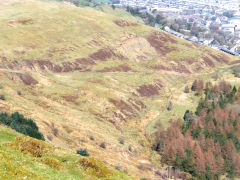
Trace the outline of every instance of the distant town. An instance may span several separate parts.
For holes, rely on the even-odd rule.
[[[127,9],[131,8],[136,9],[141,13],[148,13],[158,20],[154,21],[154,26],[181,38],[201,44],[213,47],[213,48],[221,50],[231,54],[239,56],[240,52],[240,0],[120,0],[118,1],[114,0],[114,6]]]

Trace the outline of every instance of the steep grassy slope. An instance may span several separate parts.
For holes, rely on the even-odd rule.
[[[112,169],[108,167],[98,160],[97,159],[81,157],[81,156],[69,151],[64,150],[60,148],[56,148],[44,142],[20,135],[12,130],[7,128],[3,126],[0,126],[0,159],[1,157],[0,166],[0,178],[3,179],[92,179],[132,179],[131,177],[127,176],[120,172]]]
[[[191,84],[195,78],[209,79],[216,70],[239,63],[237,59],[220,52],[179,39],[150,27],[136,23],[140,21],[119,9],[114,11],[110,8],[104,7],[99,11],[89,8],[79,8],[67,3],[52,2],[32,0],[9,0],[0,2],[0,82],[1,88],[0,93],[5,95],[6,101],[0,100],[0,111],[19,111],[27,117],[34,119],[47,140],[54,145],[75,150],[80,147],[88,149],[91,155],[102,159],[112,166],[138,177],[159,177],[154,173],[158,168],[158,158],[150,149],[151,145],[147,138],[155,131],[156,123],[160,120],[166,127],[169,118],[182,117],[186,109],[194,109],[197,104],[197,98],[191,93],[184,95],[183,91],[186,84]],[[165,109],[170,101],[173,102],[173,108],[170,112]],[[106,149],[99,146],[102,142],[106,142]],[[120,139],[124,139],[124,143],[119,143]]]

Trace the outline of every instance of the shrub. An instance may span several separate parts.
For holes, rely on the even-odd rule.
[[[56,128],[52,128],[52,131],[55,137],[56,136],[58,135],[58,129]]]
[[[129,145],[128,149],[131,153],[133,150],[133,149],[131,145]]]
[[[45,158],[41,160],[43,161],[42,162],[47,165],[51,167],[51,168],[58,169],[58,170],[62,168],[63,164],[62,162],[56,159],[52,158]]]
[[[0,113],[0,123],[10,127],[18,132],[31,137],[42,140],[45,140],[43,134],[40,132],[39,131],[37,126],[35,122],[31,119],[27,119],[21,114],[17,112],[14,113],[10,115],[7,113]]]
[[[167,110],[170,111],[172,110],[173,106],[172,102],[170,101],[168,105]]]
[[[47,139],[50,141],[52,141],[53,137],[51,135],[47,135]]]
[[[92,173],[93,174],[98,177],[105,177],[113,175],[113,171],[110,170],[105,164],[100,161],[96,159],[91,157],[89,158],[83,157],[85,158],[80,159],[79,162],[82,167],[87,170],[91,171]]]
[[[58,134],[58,130],[59,129],[55,128],[55,124],[53,122],[51,125],[52,132],[54,135],[55,136],[59,135]]]
[[[105,149],[106,147],[106,143],[104,142],[103,141],[100,145],[100,147]]]
[[[0,95],[0,99],[2,100],[6,100],[5,96],[1,94]]]
[[[90,136],[90,140],[94,141],[96,139],[92,136]]]
[[[17,93],[20,97],[22,94],[23,93],[19,90],[18,89]]]
[[[184,93],[189,93],[189,87],[187,85],[184,90]]]
[[[19,136],[21,137],[17,137],[13,143],[9,146],[12,147],[22,152],[23,153],[28,153],[35,157],[41,157],[48,152],[52,150],[52,147],[48,145],[43,142],[36,139],[31,138],[23,136]]]
[[[120,144],[124,144],[124,139],[122,138],[120,138],[119,141]]]
[[[80,149],[77,150],[77,154],[80,154],[82,156],[89,156],[89,154],[87,150],[85,149],[80,148]]]

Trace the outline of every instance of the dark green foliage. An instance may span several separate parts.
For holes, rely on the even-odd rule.
[[[124,144],[125,142],[123,138],[120,138],[119,141],[120,144]]]
[[[227,174],[228,172],[228,177],[233,178],[234,178],[234,165],[231,161],[227,160],[226,159],[224,163]]]
[[[200,127],[199,127],[196,129],[191,130],[191,134],[194,139],[198,138],[201,132],[202,128]]]
[[[0,99],[2,100],[6,100],[5,96],[1,94],[0,95]]]
[[[104,142],[103,141],[100,145],[100,147],[105,149],[106,147],[106,143]]]
[[[45,140],[43,134],[40,132],[39,131],[37,126],[35,122],[31,119],[27,119],[21,114],[17,112],[14,113],[10,115],[7,113],[0,113],[0,123],[10,127],[18,132],[22,133],[23,134],[37,139],[44,140]]]
[[[95,7],[99,5],[100,3],[96,1],[92,0],[56,0],[59,1],[63,1],[70,2],[76,6],[82,7],[86,6]]]
[[[162,151],[164,148],[164,142],[163,141],[159,141],[157,144],[156,149],[155,147],[156,151],[161,152],[162,152]]]
[[[114,11],[115,9],[115,7],[113,3],[111,6]]]
[[[126,10],[132,14],[134,16],[139,16],[142,14],[140,13],[138,8],[134,8],[127,6]]]
[[[225,145],[227,141],[227,137],[220,133],[216,131],[214,132],[213,133],[214,141],[217,142],[219,142],[220,145],[223,146]]]
[[[240,151],[240,143],[238,138],[237,137],[233,137],[233,141],[236,149],[239,153]]]
[[[87,150],[85,149],[80,148],[80,149],[77,150],[77,154],[80,154],[82,156],[89,156],[89,154]]]
[[[184,119],[183,117],[184,121],[184,122],[182,126],[182,131],[184,135],[185,133],[189,128],[192,124],[193,121],[196,117],[191,111],[187,110],[186,111],[184,115]]]
[[[204,100],[201,98],[198,105],[195,113],[196,115],[200,115],[200,113],[204,106]]]
[[[181,170],[189,173],[196,176],[196,171],[194,167],[194,165],[191,159],[193,158],[193,155],[192,150],[187,149],[185,150],[186,154],[186,157],[183,159],[178,156],[177,155],[176,159],[174,163],[174,166],[180,169]]]

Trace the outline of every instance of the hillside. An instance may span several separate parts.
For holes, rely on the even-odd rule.
[[[196,78],[211,79],[215,72],[238,64],[240,60],[221,52],[183,40],[139,23],[138,19],[121,10],[103,7],[99,10],[86,7],[82,8],[65,2],[29,0],[6,0],[0,2],[0,79],[0,94],[5,96],[5,100],[0,100],[0,112],[20,112],[27,117],[34,119],[47,141],[53,145],[64,148],[74,150],[81,148],[87,148],[91,155],[100,159],[112,166],[136,177],[160,178],[155,172],[159,169],[159,155],[151,150],[151,135],[156,131],[156,127],[159,121],[167,128],[169,118],[182,117],[187,109],[194,110],[199,98],[192,93],[184,94],[184,87],[191,84]],[[173,105],[171,111],[166,110],[170,101]],[[105,148],[99,146],[104,142]],[[236,81],[235,76],[231,80]]]
[[[118,180],[127,179],[133,179],[129,176],[127,176],[120,172],[112,169],[108,167],[98,160],[93,158],[86,157],[82,157],[74,153],[60,148],[56,148],[48,144],[38,140],[23,136],[3,126],[0,126],[0,155],[1,159],[0,164],[0,178],[3,179],[92,179],[120,179]]]

